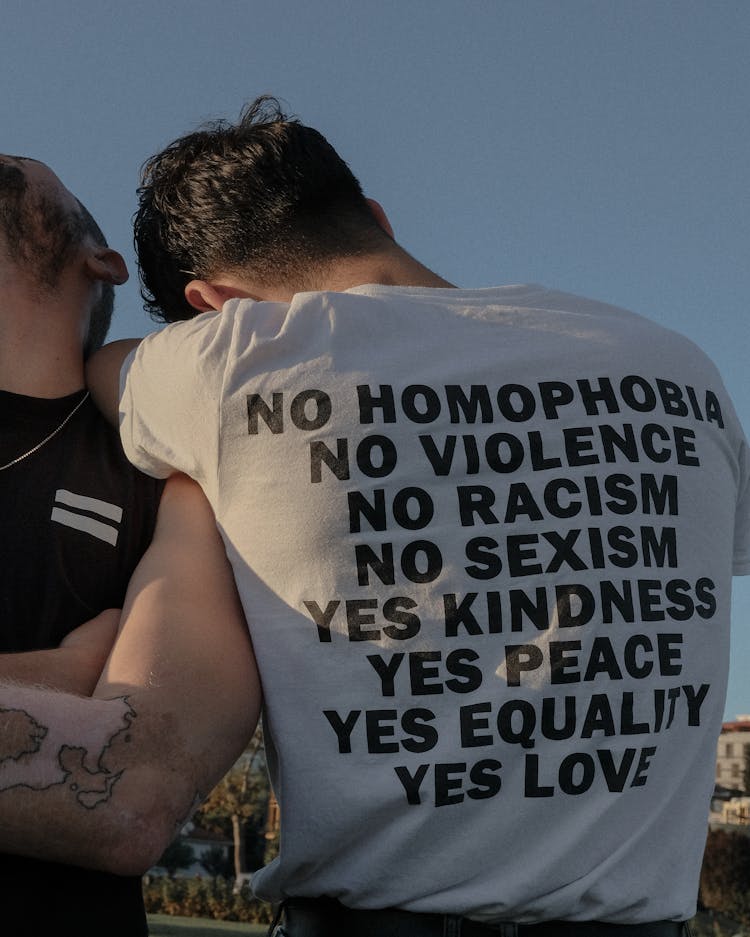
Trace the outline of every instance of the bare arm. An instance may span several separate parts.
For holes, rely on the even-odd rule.
[[[0,683],[14,682],[29,685],[37,685],[57,690],[83,695],[91,695],[98,681],[117,634],[120,613],[119,609],[109,609],[71,631],[57,648],[14,653],[0,654]]]
[[[238,757],[256,724],[260,705],[260,687],[245,622],[213,515],[199,487],[180,475],[169,480],[162,498],[154,540],[132,578],[125,604],[121,631],[92,699],[22,687],[0,687],[0,849],[127,874],[138,874],[154,863],[187,816]]]
[[[91,356],[86,365],[86,383],[96,404],[107,420],[115,426],[119,425],[119,381],[122,365],[127,357],[140,343],[140,339],[123,339],[106,344]]]

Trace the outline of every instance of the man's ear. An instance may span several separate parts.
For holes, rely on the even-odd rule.
[[[226,301],[234,295],[231,291],[224,287],[216,285],[204,280],[194,279],[185,286],[184,293],[188,304],[200,312],[213,311],[220,311]]]
[[[85,261],[86,272],[93,279],[109,283],[113,285],[122,285],[128,280],[129,276],[126,264],[122,256],[116,251],[107,247],[97,247],[87,254]]]
[[[380,227],[393,239],[395,239],[393,229],[385,212],[381,205],[373,199],[367,198],[366,201],[375,219]]]

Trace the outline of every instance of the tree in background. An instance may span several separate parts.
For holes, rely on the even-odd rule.
[[[195,860],[195,855],[192,847],[184,843],[178,838],[167,847],[159,860],[157,864],[166,870],[169,877],[173,878],[176,871],[190,866]]]
[[[266,773],[262,734],[258,728],[245,752],[209,795],[194,817],[196,823],[207,830],[220,833],[232,838],[234,849],[233,865],[235,878],[240,879],[250,869],[254,870],[262,865],[265,846],[265,824],[269,787]]]
[[[263,858],[263,865],[267,865],[277,857],[279,852],[280,838],[280,808],[273,791],[269,790],[265,828],[265,846]]]
[[[728,915],[745,926],[750,925],[750,837],[740,833],[729,832],[722,830],[709,831],[703,862],[700,881],[700,901],[705,907]]]
[[[199,864],[208,875],[213,878],[219,877],[224,878],[230,878],[233,870],[233,864],[225,849],[220,846],[216,846],[210,848],[201,855],[199,859]]]

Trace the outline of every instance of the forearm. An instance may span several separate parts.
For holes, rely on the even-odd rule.
[[[143,873],[153,865],[196,807],[229,768],[243,746],[234,744],[229,751],[220,737],[215,740],[222,757],[208,746],[201,747],[189,742],[180,718],[171,712],[150,710],[140,694],[112,699],[83,698],[38,689],[0,686],[0,847],[2,851],[127,875]]]
[[[0,654],[0,684],[7,683],[37,686],[87,696],[93,693],[116,636],[120,613],[118,609],[108,609],[74,629],[67,635],[58,648],[34,650],[25,652]]]
[[[64,648],[4,654],[0,655],[0,681],[35,686],[41,686],[55,690],[84,695],[89,695],[93,690],[97,681],[97,675],[80,673],[78,667],[80,662],[77,652]]]
[[[192,779],[172,774],[167,798],[163,770],[168,758],[148,716],[141,718],[134,702],[123,698],[102,700],[21,687],[0,687],[0,848],[5,851],[128,874],[139,873],[154,861],[181,813],[187,814],[194,792],[188,792]]]

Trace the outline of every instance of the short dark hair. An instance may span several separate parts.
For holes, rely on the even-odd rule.
[[[14,263],[30,271],[42,291],[54,291],[65,266],[87,236],[100,246],[107,247],[107,241],[98,224],[83,204],[77,198],[78,212],[69,209],[43,191],[30,186],[22,167],[23,162],[31,161],[26,157],[0,157],[0,232],[4,237],[4,248]],[[114,287],[108,283],[102,283],[100,295],[92,309],[83,351],[86,358],[102,345],[108,332],[114,307]]]
[[[263,285],[308,283],[322,265],[336,258],[367,253],[384,235],[371,212],[356,178],[343,160],[319,132],[284,114],[276,98],[264,95],[245,107],[237,124],[216,120],[177,140],[144,164],[134,229],[144,305],[154,318],[167,322],[191,318],[197,313],[185,299],[184,288],[191,279],[209,277],[220,271],[241,270]]]
[[[24,202],[28,186],[25,175],[20,167],[13,162],[9,162],[4,159],[0,159],[0,232],[4,238],[3,248],[14,261],[18,259],[19,243],[23,237],[24,226],[23,222]]]
[[[71,214],[60,202],[38,187],[30,186],[22,167],[25,157],[11,157],[0,161],[0,227],[5,238],[7,252],[14,263],[31,271],[42,290],[53,290],[74,249],[80,242],[81,228],[79,219]]]

